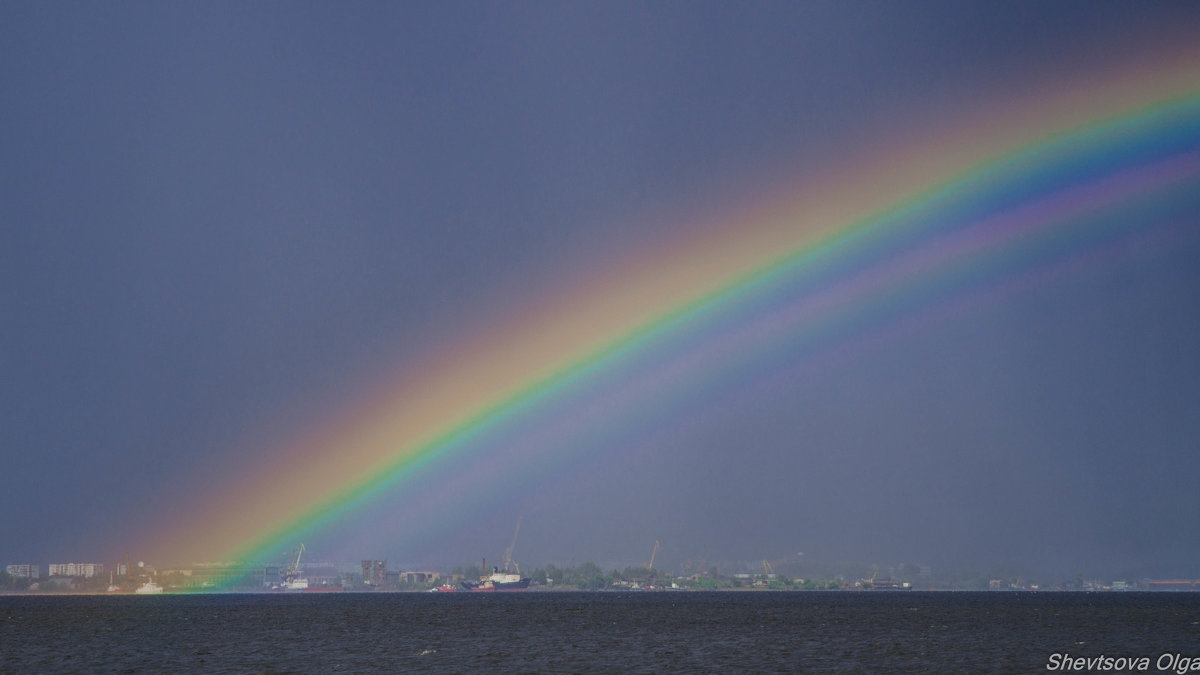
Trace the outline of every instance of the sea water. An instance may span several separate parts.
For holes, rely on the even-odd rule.
[[[73,672],[678,672],[717,671],[1024,672],[1115,670],[1123,658],[1148,659],[1149,672],[1184,672],[1192,662],[1200,670],[1200,596],[1191,593],[693,592],[617,593],[534,592],[509,594],[419,593],[261,594],[130,596],[0,596],[0,671],[20,673]]]

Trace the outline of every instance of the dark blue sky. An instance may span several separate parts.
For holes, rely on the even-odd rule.
[[[977,114],[1007,96],[1098,75],[1200,34],[1200,8],[1191,3],[111,3],[3,3],[0,10],[0,486],[0,562],[112,557],[177,502],[171,486],[220,485],[254,457],[245,454],[337,409],[451,335],[515,308],[578,269],[597,270],[663,235],[686,236],[687,218],[913,129],[930,129],[950,111]],[[944,331],[906,334],[858,348],[807,373],[822,383],[781,386],[678,432],[663,431],[659,450],[626,458],[610,479],[544,486],[547,508],[525,526],[527,555],[551,560],[640,556],[646,541],[671,539],[668,556],[774,557],[801,548],[830,559],[984,562],[997,559],[1044,567],[1140,565],[1148,572],[1199,574],[1196,476],[1200,403],[1199,233],[1196,218],[1183,218],[1164,242],[1128,247],[1113,263],[945,320]],[[790,452],[798,433],[832,449],[824,456]],[[618,533],[594,525],[615,520],[637,523]],[[744,463],[729,460],[749,444],[760,449]],[[463,542],[447,558],[479,548]]]

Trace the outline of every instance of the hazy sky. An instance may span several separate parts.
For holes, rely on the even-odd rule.
[[[114,559],[183,504],[214,495],[262,455],[390,380],[440,344],[510,312],[583,271],[597,274],[653,240],[687,239],[691,219],[884,143],[1049,87],[1071,87],[1200,36],[1200,5],[1168,2],[953,2],[442,3],[0,2],[0,562]],[[361,549],[326,554],[454,563],[502,553],[518,515],[525,515],[520,550],[529,561],[641,560],[660,539],[664,566],[695,558],[776,559],[801,551],[820,559],[981,565],[997,560],[1053,570],[1129,568],[1157,574],[1200,574],[1200,213],[1194,204],[1166,233],[1095,251],[1102,264],[1032,269],[1036,282],[875,334],[853,333],[779,373],[744,377],[726,392],[665,402],[663,416],[631,424],[636,434],[598,439],[582,461],[536,473],[404,544],[404,500],[344,526]]]

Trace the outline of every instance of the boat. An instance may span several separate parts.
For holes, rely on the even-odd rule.
[[[135,590],[135,594],[159,594],[163,593],[163,588],[155,583],[153,579],[149,579]]]
[[[442,584],[441,586],[431,589],[431,592],[456,592],[459,590],[458,587],[451,584]]]
[[[306,592],[310,593],[333,592],[342,592],[346,589],[341,585],[310,585],[303,589]]]
[[[474,582],[465,580],[460,583],[461,588],[466,591],[477,592],[505,592],[524,591],[529,587],[531,579],[527,577],[521,577],[519,573],[515,574],[500,571],[495,566],[491,575],[481,577],[479,581]],[[482,568],[486,570],[486,560]]]
[[[300,545],[294,562],[290,564],[285,572],[284,580],[280,588],[286,591],[304,591],[309,589],[308,578],[300,576],[300,560],[305,548],[303,541]]]
[[[459,582],[464,591],[478,592],[501,592],[524,591],[530,586],[531,579],[517,574],[501,573],[494,569],[494,573],[475,582],[465,581]]]
[[[474,592],[501,592],[524,591],[529,587],[531,579],[520,575],[519,567],[512,558],[523,518],[522,515],[517,521],[512,540],[504,555],[505,571],[501,573],[497,567],[493,567],[493,573],[482,577],[476,582],[463,580],[460,584],[463,590]],[[482,559],[481,572],[487,570],[486,559]],[[516,574],[509,573],[509,564],[515,565]]]

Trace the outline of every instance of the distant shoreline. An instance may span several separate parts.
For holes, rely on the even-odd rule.
[[[872,595],[947,593],[1000,595],[1009,594],[1092,594],[1114,595],[1127,594],[1196,593],[1197,591],[1174,589],[1147,590],[1143,589],[1116,590],[1048,589],[992,590],[980,589],[866,589],[852,588],[830,589],[769,589],[747,588],[687,589],[660,589],[652,590],[608,589],[592,590],[573,587],[533,588],[521,592],[475,593],[460,590],[455,592],[471,595],[518,595],[522,593],[539,593],[625,594],[634,595],[672,593],[758,593],[823,594],[849,593]],[[133,597],[247,595],[291,597],[308,597],[334,595],[365,595],[434,594],[427,590],[348,590],[317,593],[246,590],[234,590],[216,591],[207,590],[203,591],[167,591],[150,595],[131,592],[126,593],[55,591],[48,592],[0,591],[0,597]]]

